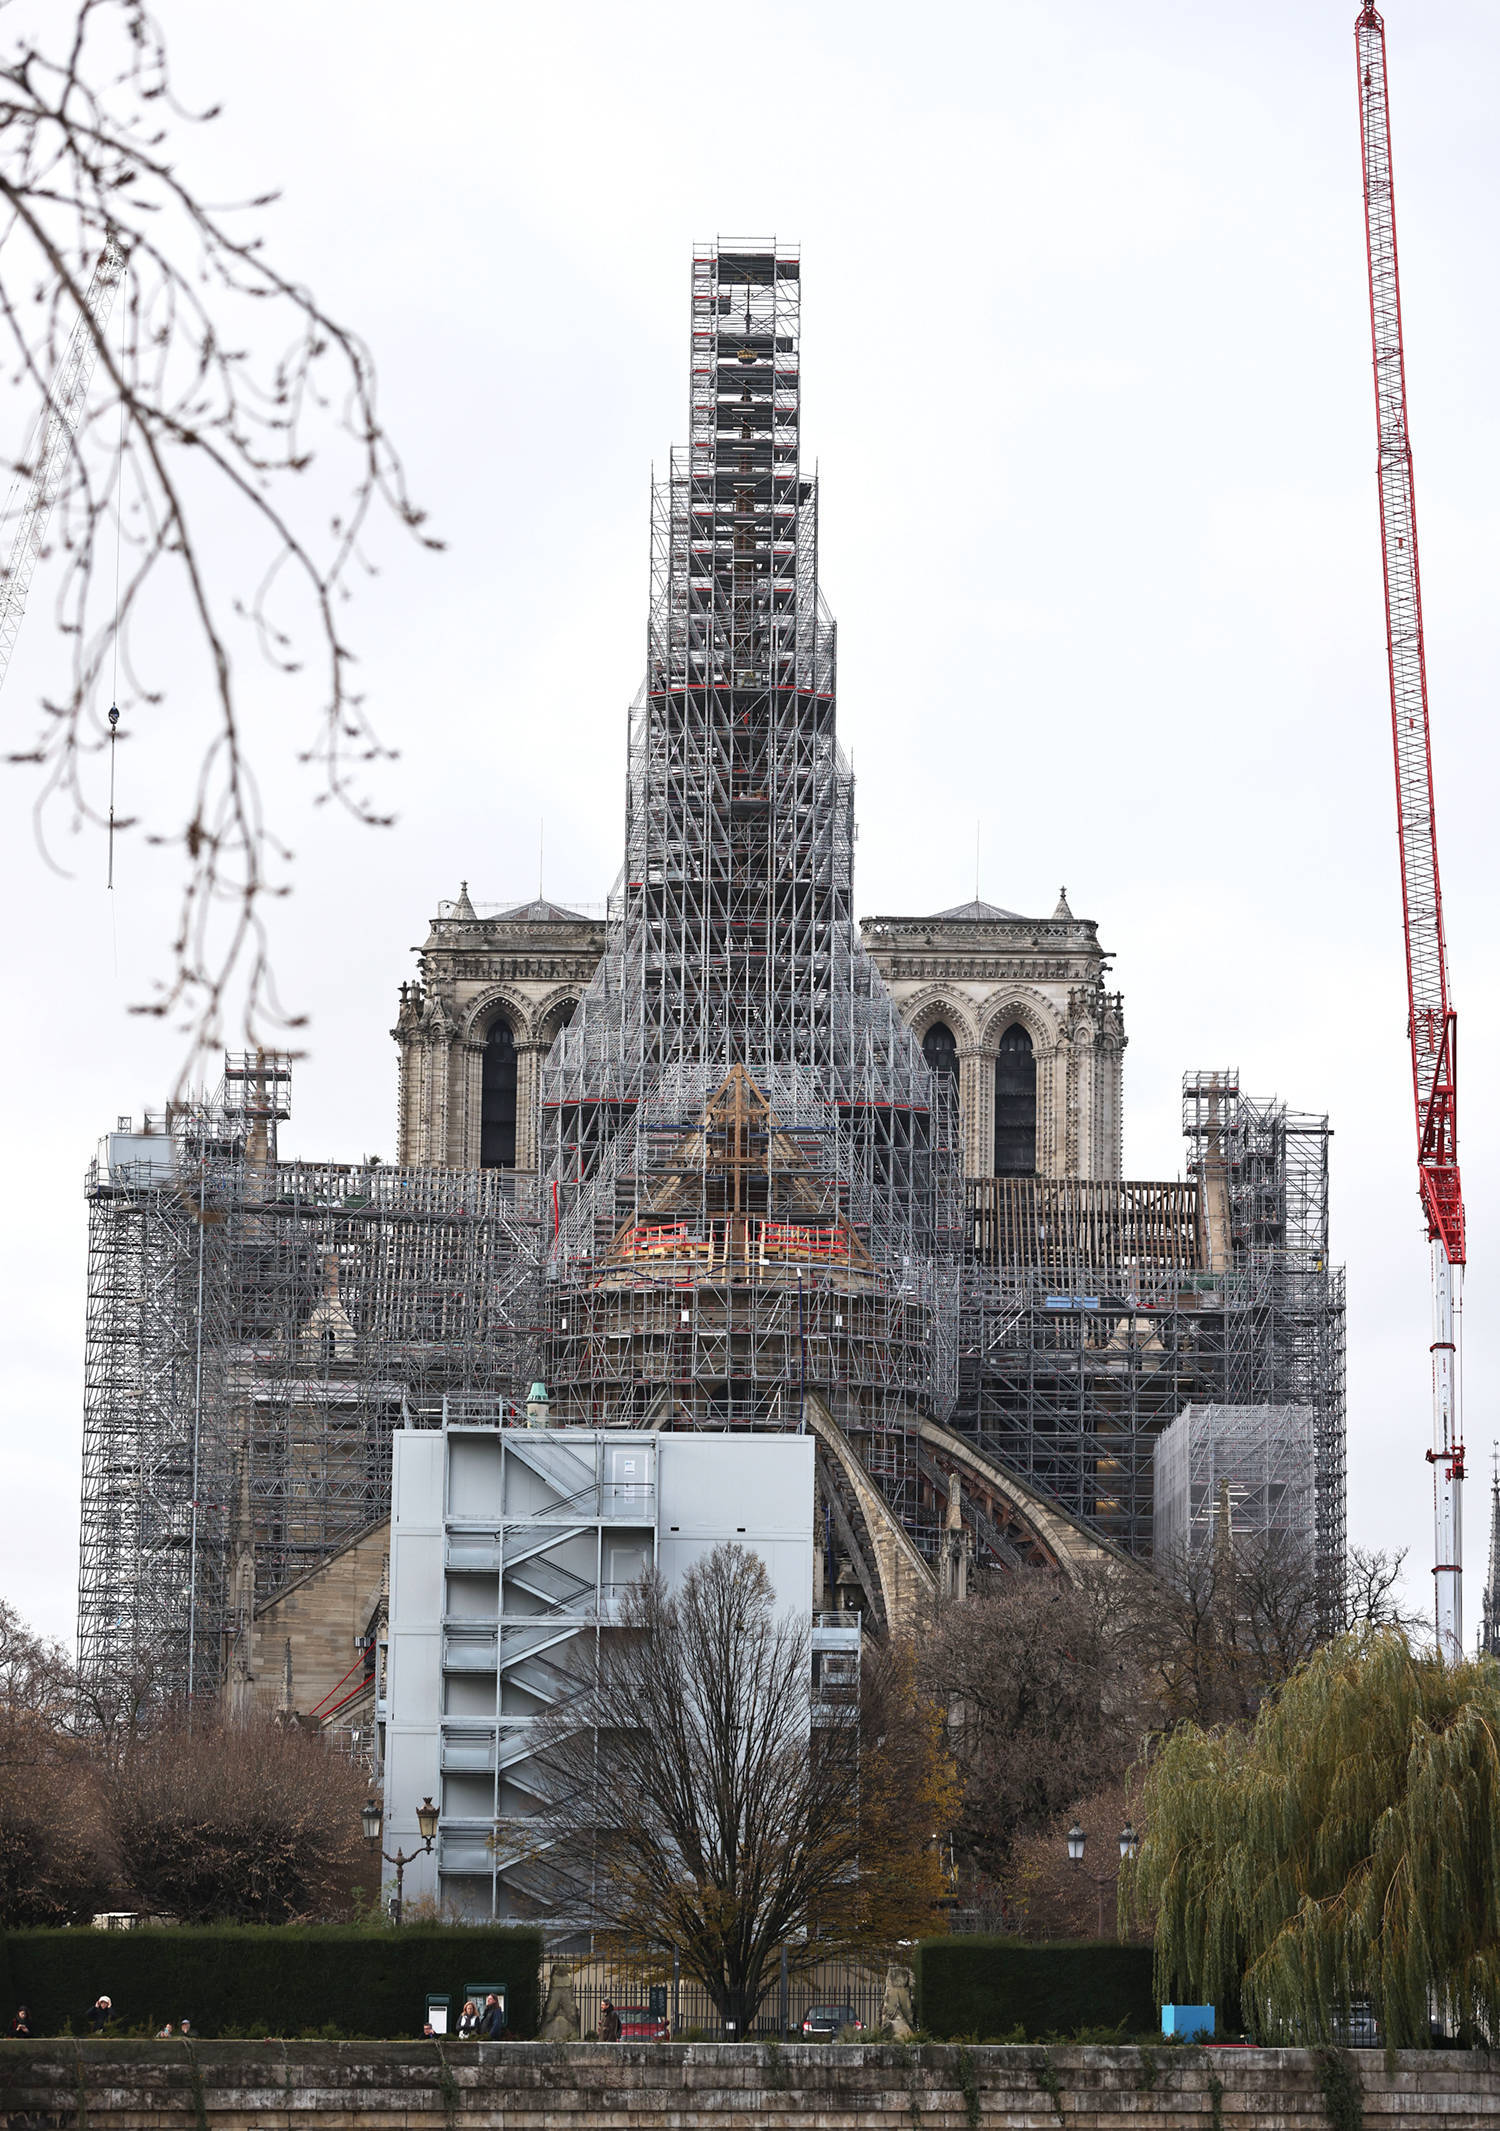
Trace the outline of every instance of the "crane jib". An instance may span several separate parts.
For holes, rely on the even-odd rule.
[[[1434,801],[1413,470],[1409,438],[1383,22],[1368,0],[1354,25],[1359,86],[1372,353],[1378,436],[1378,476],[1387,644],[1420,1196],[1429,1235],[1432,1330],[1430,1346],[1433,1446],[1427,1453],[1434,1479],[1434,1591],[1438,1650],[1447,1662],[1462,1659],[1462,1483],[1464,1472],[1460,1346],[1465,1229],[1458,1155],[1458,1028],[1449,993]]]
[[[1421,1195],[1431,1237],[1443,1239],[1452,1263],[1464,1262],[1463,1202],[1457,1164],[1456,1022],[1449,996],[1435,813],[1413,472],[1408,423],[1383,24],[1375,7],[1364,7],[1356,24],[1361,110],[1371,327],[1379,454],[1378,475],[1387,619],[1387,641],[1408,985],[1409,1025]]]

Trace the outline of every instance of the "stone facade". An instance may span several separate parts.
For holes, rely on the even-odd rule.
[[[965,1174],[984,1177],[994,1173],[996,1067],[1002,1038],[1017,1024],[1027,1032],[1036,1066],[1035,1174],[1114,1181],[1122,1175],[1122,1056],[1125,1044],[1121,995],[1106,988],[1110,957],[1098,942],[1096,922],[1074,918],[1064,892],[1051,919],[1032,919],[977,901],[928,917],[879,916],[861,921],[862,938],[908,1026],[924,1040],[937,1023],[948,1027],[956,1041]]]
[[[924,1040],[938,1023],[950,1030],[956,1046],[965,1174],[985,1177],[995,1172],[996,1069],[1003,1037],[1018,1025],[1029,1038],[1035,1071],[1035,1174],[1112,1181],[1122,1176],[1124,1026],[1121,995],[1105,985],[1111,958],[1098,942],[1096,922],[1074,918],[1064,894],[1050,919],[1030,919],[979,901],[927,917],[881,916],[861,921],[862,938],[907,1025]],[[534,1173],[539,1150],[539,1066],[558,1030],[566,1025],[605,947],[604,920],[542,900],[483,914],[469,900],[466,883],[457,902],[441,904],[419,955],[417,979],[403,986],[394,1037],[400,1050],[397,1162],[468,1168],[482,1165],[481,1110],[485,1048],[496,1022],[504,1019],[514,1039],[516,1063],[515,1169]]]
[[[485,1046],[497,1021],[505,1020],[514,1039],[517,1075],[515,1168],[530,1173],[538,1164],[538,1064],[560,1028],[566,1025],[604,949],[603,918],[567,909],[542,899],[491,914],[475,911],[464,884],[458,901],[441,904],[418,958],[416,981],[403,985],[394,1037],[399,1049],[397,1163],[467,1168],[481,1167],[481,1106]]]
[[[328,1559],[255,1608],[244,1662],[230,1665],[230,1708],[308,1717],[314,1710],[330,1732],[369,1727],[373,1722],[377,1654],[385,1638],[388,1584],[389,1520],[383,1517],[334,1552]]]

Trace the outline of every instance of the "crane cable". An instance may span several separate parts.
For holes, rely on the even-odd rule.
[[[109,789],[107,847],[107,892],[114,893],[114,872],[116,765],[116,746],[120,716],[118,705],[118,667],[123,506],[125,414],[124,387],[128,302],[122,306],[119,396],[119,424],[116,478],[116,543],[112,653],[111,707],[108,713],[109,733]],[[115,941],[115,972],[118,977],[117,935]],[[121,281],[129,269],[122,265]]]

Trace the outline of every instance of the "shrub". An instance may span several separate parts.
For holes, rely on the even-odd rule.
[[[205,2037],[234,2032],[290,2035],[330,2028],[343,2035],[392,2039],[421,2036],[427,1992],[450,1994],[455,2017],[469,1983],[503,1981],[508,1987],[508,2033],[525,2038],[536,2031],[541,1940],[537,1930],[419,1925],[402,1927],[292,1926],[145,1927],[116,1934],[89,1929],[12,1931],[0,1939],[0,1952],[9,1957],[9,2003],[29,2006],[35,2033],[87,2032],[87,2012],[101,1992],[110,1996],[119,2025],[149,2029],[187,2016]]]
[[[1024,1941],[1011,1937],[957,1935],[921,1941],[917,1949],[915,1965],[917,2013],[921,2026],[937,2037],[1017,2035],[1031,2042],[1052,2035],[1072,2035],[1083,2029],[1146,2032],[1157,2026],[1150,1947],[1098,1941],[1072,1943]]]

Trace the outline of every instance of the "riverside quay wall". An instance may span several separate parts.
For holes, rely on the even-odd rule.
[[[780,2131],[990,2131],[991,2126],[1026,2131],[1236,2131],[1345,2131],[1415,2125],[1445,2131],[1500,2124],[1500,2056],[1478,2052],[1400,2052],[1389,2067],[1379,2051],[924,2045],[514,2044],[267,2042],[137,2042],[107,2040],[0,2042],[0,2116],[8,2131],[291,2131],[315,2114],[333,2131],[552,2131],[686,2131],[686,2127]]]

